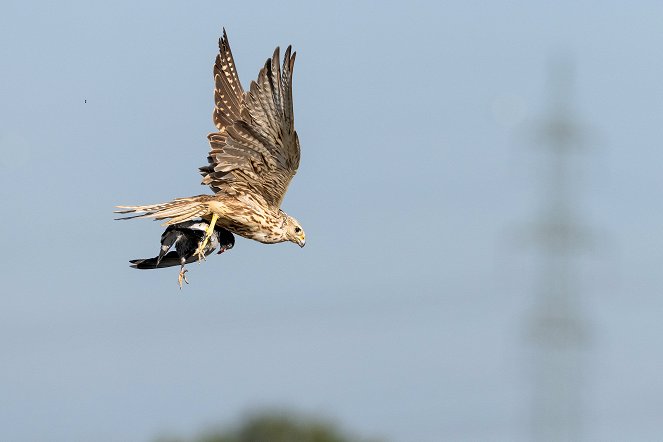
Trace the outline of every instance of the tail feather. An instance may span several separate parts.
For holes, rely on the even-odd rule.
[[[163,215],[171,218],[167,224],[175,224],[191,220],[197,218],[201,217],[209,211],[206,206],[202,205],[198,205],[193,207],[189,210],[181,212],[173,212],[173,215],[168,214],[167,216],[165,213]]]
[[[131,266],[132,268],[141,269],[149,269],[162,268],[180,265],[181,264],[180,259],[178,255],[175,251],[171,251],[163,256],[159,261],[158,257],[146,259],[138,259],[130,260]]]
[[[136,215],[120,217],[115,220],[123,220],[145,218],[153,218],[157,220],[161,220],[171,218],[163,225],[171,225],[190,220],[207,215],[210,212],[206,203],[210,196],[202,195],[201,196],[188,198],[179,198],[167,203],[137,206],[117,206],[120,210],[113,212],[121,215],[132,214]]]
[[[170,251],[161,258],[157,257],[145,259],[138,259],[130,260],[130,267],[138,269],[150,269],[163,268],[182,265],[181,259],[176,251]],[[185,259],[184,264],[189,264],[197,261],[198,259],[196,255],[192,255]],[[208,256],[214,252],[214,249],[207,247],[205,252],[205,256]]]

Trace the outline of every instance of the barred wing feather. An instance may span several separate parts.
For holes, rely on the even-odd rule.
[[[236,73],[234,60],[224,30],[224,36],[220,43],[220,52],[215,65],[215,102],[214,121],[219,132],[209,134],[210,150],[207,166],[200,168],[204,183],[208,185],[217,193],[222,192],[234,193],[241,190],[259,194],[273,209],[280,206],[289,184],[299,165],[300,151],[298,136],[294,128],[294,119],[292,95],[292,74],[296,54],[288,47],[285,53],[282,68],[279,64],[280,55],[278,47],[260,71],[257,80],[252,82],[248,92],[243,91]]]

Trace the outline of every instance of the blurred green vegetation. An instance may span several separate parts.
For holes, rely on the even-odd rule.
[[[372,439],[358,438],[347,434],[336,425],[318,418],[312,418],[279,412],[261,412],[250,415],[239,424],[228,429],[222,428],[207,431],[199,436],[191,438],[160,438],[155,442],[379,442],[378,439]]]

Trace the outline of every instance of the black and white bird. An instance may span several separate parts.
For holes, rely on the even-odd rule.
[[[162,268],[180,265],[180,271],[178,277],[178,283],[182,288],[182,281],[187,282],[185,265],[198,260],[197,249],[204,238],[206,231],[209,227],[209,223],[203,220],[193,220],[167,226],[161,237],[161,248],[157,257],[145,259],[135,259],[130,261],[132,268],[143,269],[149,269]],[[233,234],[220,226],[216,225],[210,238],[204,248],[204,255],[209,256],[219,247],[218,254],[233,248],[235,241]],[[173,246],[174,250],[170,251]]]

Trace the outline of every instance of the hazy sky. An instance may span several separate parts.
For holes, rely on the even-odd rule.
[[[584,311],[593,326],[587,366],[587,439],[660,439],[663,407],[663,296],[663,213],[660,208],[663,113],[662,2],[573,1],[547,2],[187,2],[6,2],[0,4],[0,186],[2,245],[0,312],[0,440],[19,441],[147,441],[161,434],[193,434],[210,424],[228,422],[259,406],[282,407],[331,417],[359,434],[382,436],[394,442],[454,440],[526,440],[528,384],[522,334],[533,291],[532,254],[521,250],[514,239],[539,208],[543,156],[528,141],[533,123],[546,114],[550,61],[558,57],[575,60],[574,110],[588,128],[589,150],[577,156],[579,210],[600,240],[582,273]],[[152,221],[113,222],[114,205],[152,203],[206,192],[196,168],[206,163],[212,108],[212,65],[222,27],[226,26],[242,82],[246,87],[275,46],[292,44],[298,53],[294,82],[296,126],[302,143],[302,162],[283,207],[300,220],[307,232],[306,249],[290,243],[267,246],[239,238],[234,250],[189,268],[190,285],[178,290],[176,269],[139,272],[128,267],[128,259],[155,256],[162,227]]]

